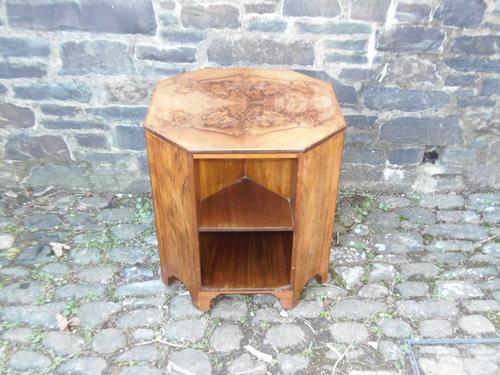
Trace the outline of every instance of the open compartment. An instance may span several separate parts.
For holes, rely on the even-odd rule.
[[[209,289],[273,289],[286,288],[290,286],[291,257],[293,236],[292,232],[210,232],[200,233],[200,248],[201,282],[202,288]]]
[[[223,231],[293,231],[293,213],[296,159],[201,159],[196,161],[197,178],[198,222],[199,232]]]
[[[293,237],[293,208],[295,196],[296,168],[297,159],[197,159],[195,162],[197,186],[198,223],[201,273],[201,284],[203,289],[246,290],[272,290],[290,287],[291,261]]]

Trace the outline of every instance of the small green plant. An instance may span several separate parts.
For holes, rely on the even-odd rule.
[[[399,272],[396,272],[393,279],[393,283],[396,284],[403,282],[404,280],[402,276]]]
[[[374,323],[370,325],[370,330],[376,337],[380,339],[383,335],[383,333],[381,328],[378,324]]]
[[[13,260],[16,258],[20,251],[21,250],[15,247],[10,247],[12,248],[7,249],[5,253],[6,258],[9,260]]]
[[[314,354],[313,342],[310,342],[309,346],[303,350],[302,355],[307,358],[312,358]]]
[[[38,329],[34,329],[30,337],[31,344],[32,344],[34,348],[39,347],[41,342],[45,338],[46,334],[46,333]]]
[[[63,314],[66,318],[72,317],[76,315],[78,311],[78,308],[75,300],[72,300],[64,307],[62,315]]]
[[[362,242],[359,242],[355,241],[357,242],[352,242],[350,245],[355,249],[359,251],[361,251],[365,250],[367,246],[366,244]]]
[[[208,339],[206,338],[202,338],[202,339],[198,341],[191,344],[190,347],[194,349],[196,349],[203,350],[208,348],[209,344]]]
[[[354,211],[356,216],[354,220],[356,224],[359,224],[363,222],[365,217],[368,215],[370,207],[371,207],[371,200],[367,199],[366,199],[359,204],[358,204],[354,207]]]
[[[46,272],[41,271],[37,269],[33,269],[31,272],[31,278],[35,280],[42,281],[43,281],[49,284],[49,286],[60,286],[65,285],[66,281],[64,278],[60,277],[56,277],[53,275]]]
[[[433,241],[436,237],[434,235],[430,234],[426,233],[428,234],[424,234],[423,237],[423,239],[427,241]]]
[[[18,226],[14,224],[10,224],[6,226],[5,226],[2,230],[7,233],[17,236],[23,232],[24,232],[24,228],[20,226]]]
[[[385,212],[387,212],[391,210],[391,206],[389,204],[382,202],[380,202],[378,206],[378,208]]]
[[[143,197],[139,197],[136,199],[135,206],[135,221],[138,222],[142,222],[151,217],[152,213],[152,204],[150,199],[147,199]]]
[[[329,319],[330,317],[329,311],[324,310],[320,312],[320,317],[324,319]]]

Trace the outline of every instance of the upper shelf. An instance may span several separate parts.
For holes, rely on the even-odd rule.
[[[145,127],[154,134],[173,143],[191,153],[264,153],[303,152],[326,139],[345,127],[345,122],[331,85],[308,76],[293,71],[273,69],[225,68],[223,69],[203,69],[193,71],[160,81],[156,85],[145,121]]]
[[[200,213],[199,230],[204,232],[219,231],[289,231],[293,230],[291,206],[288,200],[248,179],[244,178],[231,185],[200,201]]]

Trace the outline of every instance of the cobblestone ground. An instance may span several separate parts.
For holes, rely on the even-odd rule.
[[[1,342],[0,373],[123,374],[329,374],[376,375],[411,374],[403,338],[498,337],[499,325],[500,279],[498,275],[500,220],[500,194],[385,196],[373,196],[344,193],[340,198],[335,244],[331,258],[331,280],[328,285],[308,284],[298,307],[290,311],[282,311],[276,299],[267,295],[223,297],[218,299],[209,313],[202,313],[193,308],[183,285],[178,282],[166,289],[159,280],[155,240],[149,197],[124,195],[94,196],[52,192],[30,194],[7,192],[0,199],[0,292]],[[424,374],[497,374],[500,367],[500,347],[492,345],[467,346],[417,347],[417,353]],[[247,344],[270,357],[259,358],[246,349]]]

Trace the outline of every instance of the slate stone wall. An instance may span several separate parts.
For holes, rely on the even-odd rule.
[[[125,1],[114,0],[0,0],[0,186],[40,189],[49,185],[72,189],[120,191],[140,191],[149,189],[142,123],[155,80],[202,66],[257,66],[290,68],[333,83],[346,117],[348,126],[342,173],[342,185],[359,189],[448,191],[466,188],[492,190],[500,187],[500,119],[498,102],[500,91],[500,3],[490,0],[249,0],[234,1],[144,0]]]

